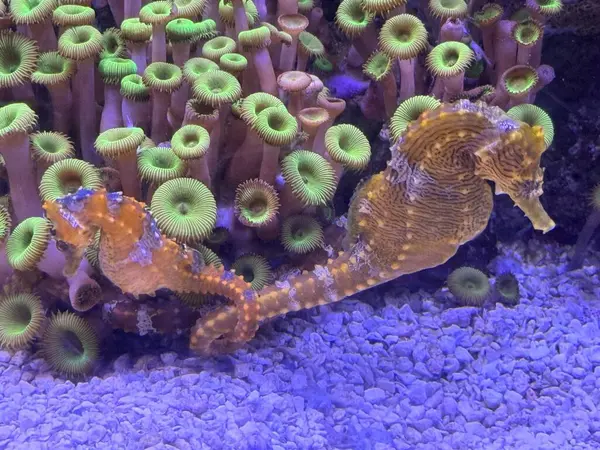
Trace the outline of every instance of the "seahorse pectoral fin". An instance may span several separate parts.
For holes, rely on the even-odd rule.
[[[554,221],[552,220],[543,207],[538,197],[532,197],[528,198],[512,198],[518,208],[519,207],[532,223],[534,229],[542,231],[544,233],[551,231],[556,225]]]

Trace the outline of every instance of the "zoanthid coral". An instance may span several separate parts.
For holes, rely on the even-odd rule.
[[[477,269],[469,267],[462,267],[453,271],[449,276],[447,280],[447,286],[459,305],[466,306],[482,306],[490,296],[491,288],[489,278],[484,273]]]
[[[115,161],[120,173],[124,193],[140,199],[141,193],[140,181],[138,177],[137,158],[137,150],[144,140],[145,136],[143,129],[136,127],[119,127],[109,129],[99,134],[95,141],[95,148],[97,152],[105,158],[109,158]]]
[[[279,197],[274,187],[259,179],[253,179],[240,184],[236,190],[235,200],[234,204],[236,215],[239,221],[246,226],[251,227],[263,227],[273,222],[278,212],[279,206]]]
[[[286,250],[293,253],[302,254],[308,253],[319,248],[324,244],[322,227],[317,220],[312,217],[304,215],[295,215],[287,218],[282,224],[281,237],[282,244]]]
[[[254,254],[249,254],[238,257],[234,262],[231,269],[238,275],[242,276],[246,282],[250,283],[252,289],[259,291],[269,284],[273,278],[272,270],[267,260],[263,256]]]
[[[328,129],[325,135],[325,143],[328,154],[332,161],[349,170],[362,170],[368,165],[371,154],[371,147],[369,141],[362,131],[355,126],[350,124],[339,124]]]
[[[85,319],[71,312],[59,312],[51,317],[41,339],[42,347],[42,352],[47,362],[58,372],[71,376],[78,376],[83,375],[91,371],[99,358],[100,344],[97,334]]]
[[[12,349],[20,349],[29,345],[39,334],[46,319],[43,306],[39,297],[29,293],[21,293],[0,297],[0,347]]]
[[[392,142],[396,142],[410,123],[418,119],[418,118],[422,113],[436,109],[441,105],[441,102],[433,97],[429,96],[414,96],[402,102],[395,111],[390,121],[390,130]]]
[[[103,186],[101,177],[96,167],[84,161],[72,158],[68,158],[53,164],[45,171],[41,179],[39,189],[42,201],[55,200],[67,194],[76,192],[79,188],[83,187],[89,189],[99,189]]]
[[[496,279],[494,285],[494,291],[496,294],[497,300],[506,305],[513,306],[519,302],[521,296],[519,283],[514,274],[509,272],[499,275]]]
[[[0,31],[0,89],[7,89],[14,88],[28,81],[36,68],[36,63],[38,56],[38,48],[35,41],[21,34],[6,30]]]
[[[525,123],[531,126],[539,126],[542,128],[544,135],[544,141],[547,149],[550,146],[554,138],[554,128],[553,123],[549,115],[542,109],[537,106],[530,104],[522,104],[511,108],[507,112],[508,116],[514,119]]]
[[[151,209],[153,215],[162,231],[169,236],[181,242],[199,242],[210,234],[216,222],[216,203],[213,195],[207,187],[197,180],[189,178],[178,178],[164,183],[157,188],[152,198]]]
[[[283,159],[281,166],[283,176],[286,182],[290,187],[295,196],[306,205],[311,205],[316,206],[323,205],[332,199],[336,188],[336,180],[335,173],[330,164],[319,154],[303,150],[296,150]]]

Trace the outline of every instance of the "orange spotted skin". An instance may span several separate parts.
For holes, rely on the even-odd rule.
[[[95,230],[101,229],[100,259],[102,271],[124,291],[136,294],[151,293],[163,286],[176,291],[220,294],[230,299],[229,304],[201,317],[191,330],[190,347],[197,352],[208,354],[235,349],[253,337],[259,322],[288,312],[331,303],[403,275],[440,265],[455,254],[459,246],[474,238],[485,229],[493,206],[493,195],[486,179],[495,182],[497,193],[507,193],[531,221],[535,229],[547,232],[555,225],[538,201],[542,193],[542,170],[539,165],[544,146],[542,129],[511,120],[498,108],[462,100],[425,113],[411,124],[392,148],[392,157],[386,170],[361,184],[351,202],[348,219],[350,249],[311,271],[274,284],[255,294],[249,291],[249,285],[230,273],[213,267],[200,267],[194,253],[159,234],[160,238],[152,238],[156,231],[144,206],[132,199],[124,198],[115,206],[115,195],[97,191],[71,206],[72,213],[65,215],[66,206],[58,201],[45,204],[48,218],[54,222],[57,237],[75,249],[74,254],[91,242]]]
[[[253,337],[258,327],[259,306],[256,301],[256,295],[242,278],[222,269],[204,265],[201,257],[196,250],[180,245],[160,234],[149,212],[142,203],[117,193],[81,190],[55,202],[47,202],[44,206],[48,218],[53,222],[57,240],[67,244],[72,254],[81,255],[84,248],[89,245],[97,229],[101,230],[99,257],[100,267],[104,275],[123,291],[138,296],[142,294],[153,295],[158,289],[166,288],[174,291],[221,295],[229,299],[235,306],[235,320],[225,337],[224,342],[219,344],[219,351],[226,347],[236,348]],[[212,342],[198,342],[198,349],[209,354],[214,351]]]

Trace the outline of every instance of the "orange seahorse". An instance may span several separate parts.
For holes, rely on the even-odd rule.
[[[543,171],[538,163],[544,149],[543,130],[510,119],[501,109],[463,100],[424,113],[408,127],[392,149],[392,157],[386,170],[372,177],[359,187],[351,202],[348,218],[348,240],[352,248],[313,270],[266,288],[252,298],[241,280],[227,276],[230,280],[223,284],[224,271],[217,273],[215,268],[197,269],[193,276],[190,252],[161,237],[164,247],[187,255],[186,264],[181,263],[182,256],[158,257],[153,253],[146,266],[132,257],[131,249],[145,238],[148,229],[158,233],[147,211],[131,199],[121,200],[126,207],[138,211],[136,215],[122,212],[123,206],[113,206],[115,212],[110,212],[112,194],[93,193],[76,208],[65,207],[77,193],[45,206],[49,219],[54,222],[58,239],[66,243],[71,254],[78,255],[91,239],[86,228],[102,228],[100,256],[104,273],[122,289],[135,293],[148,292],[160,281],[160,286],[180,291],[182,285],[189,291],[210,292],[218,282],[219,293],[231,297],[231,303],[200,318],[192,330],[189,347],[201,353],[211,353],[237,347],[243,339],[252,337],[258,322],[288,312],[338,301],[348,296],[398,277],[442,264],[455,254],[459,246],[474,238],[486,227],[493,205],[491,189],[486,180],[494,181],[497,194],[507,193],[537,229],[547,233],[555,225],[538,200],[542,193]],[[127,217],[131,231],[114,224],[120,217]],[[252,313],[247,312],[248,301],[252,306]],[[174,267],[167,267],[165,261],[169,261]]]
[[[101,190],[80,189],[74,193],[44,204],[46,215],[53,223],[58,248],[66,253],[68,262],[65,272],[77,268],[86,248],[90,245],[97,231],[101,230],[99,250],[99,265],[104,275],[123,291],[138,296],[143,294],[152,295],[162,287],[184,293],[189,292],[220,295],[227,298],[235,305],[236,321],[227,331],[226,338],[218,343],[220,351],[230,350],[238,347],[253,337],[257,329],[260,310],[256,294],[242,278],[229,271],[205,265],[202,256],[197,250],[181,245],[161,234],[150,212],[144,204],[119,192],[108,192]]]

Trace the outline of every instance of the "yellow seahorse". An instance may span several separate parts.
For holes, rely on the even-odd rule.
[[[350,249],[311,271],[268,287],[253,295],[247,284],[229,272],[201,266],[199,258],[191,249],[181,247],[160,234],[148,210],[136,201],[114,193],[82,191],[44,205],[48,217],[55,225],[57,238],[76,262],[98,228],[102,230],[100,253],[101,268],[108,278],[124,291],[136,294],[151,293],[162,286],[177,291],[216,293],[229,297],[231,302],[199,319],[191,332],[190,347],[198,352],[208,354],[234,349],[253,336],[259,322],[287,312],[330,303],[398,277],[442,264],[455,254],[459,246],[474,238],[486,227],[493,206],[491,189],[486,180],[494,181],[497,194],[506,192],[531,221],[535,229],[547,232],[555,225],[538,200],[542,193],[543,171],[538,163],[544,149],[543,130],[510,119],[498,108],[462,100],[424,113],[411,124],[392,148],[392,157],[386,170],[372,177],[359,187],[351,202],[348,219]]]

